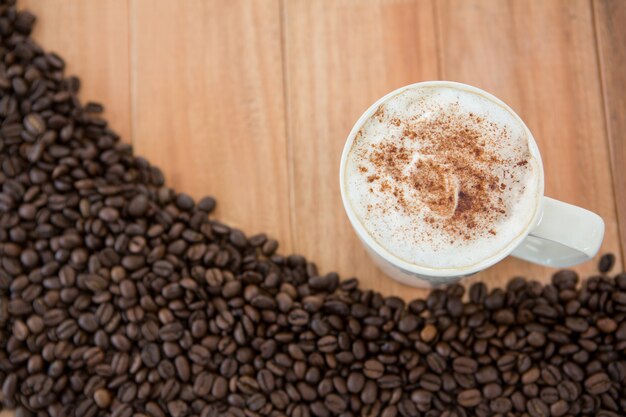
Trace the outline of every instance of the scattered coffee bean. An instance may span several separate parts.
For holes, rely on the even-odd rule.
[[[616,259],[615,255],[611,253],[607,253],[602,256],[601,257],[598,264],[598,270],[602,273],[606,273],[610,272],[613,267],[615,263]]]
[[[356,417],[568,416],[581,415],[615,416],[626,414],[626,274],[608,277],[616,258],[605,254],[598,265],[602,276],[591,277],[578,288],[578,275],[572,271],[558,271],[547,286],[515,277],[504,289],[489,290],[482,282],[471,285],[467,302],[461,285],[433,290],[425,300],[405,301],[359,288],[357,279],[341,281],[336,273],[323,274],[301,255],[280,255],[277,242],[263,234],[251,236],[209,217],[217,205],[211,196],[199,201],[168,188],[160,170],[132,153],[101,117],[103,107],[96,103],[81,104],[77,96],[81,81],[64,75],[65,64],[59,56],[44,52],[30,37],[34,15],[16,9],[13,0],[0,5],[0,303],[0,404],[15,409],[17,417],[133,417]]]
[[[457,401],[461,406],[470,408],[476,406],[480,404],[482,400],[482,396],[480,391],[476,389],[468,389],[460,392],[457,397]]]
[[[585,379],[584,384],[585,389],[589,394],[594,395],[598,395],[608,391],[611,387],[611,382],[607,374],[603,372],[598,372]]]
[[[363,372],[366,377],[373,379],[377,379],[383,376],[384,370],[384,365],[375,359],[371,359],[364,363],[364,370]]]

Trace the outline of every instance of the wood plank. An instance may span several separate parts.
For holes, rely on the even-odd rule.
[[[606,233],[601,252],[613,252],[619,255],[618,229],[603,112],[601,90],[594,38],[593,18],[589,2],[585,0],[559,0],[540,2],[529,0],[514,0],[487,2],[480,0],[444,0],[437,3],[438,25],[442,56],[442,74],[444,78],[476,85],[501,98],[515,109],[532,131],[541,149],[546,179],[546,195],[587,208],[601,215],[606,223]],[[478,275],[475,279],[483,279],[494,285],[503,285],[508,277],[521,274],[546,281],[553,270],[532,265],[513,259],[509,259]],[[575,269],[586,275],[596,272],[596,262],[588,262]]]
[[[622,259],[626,259],[626,164],[626,141],[624,137],[626,130],[626,97],[624,93],[626,89],[626,33],[626,2],[619,0],[597,0],[593,2],[595,14],[596,30],[603,88],[606,118],[612,166],[616,202],[622,247]]]
[[[132,80],[133,134],[136,152],[161,168],[170,186],[195,196],[214,195],[218,201],[217,218],[240,227],[247,233],[266,232],[279,239],[284,251],[291,248],[288,199],[283,81],[280,36],[280,12],[278,0],[252,2],[245,0],[227,1],[187,0],[182,8],[180,3],[167,0],[138,0],[131,2],[132,42]]]
[[[130,130],[131,116],[130,112],[129,37],[129,18],[128,0],[107,0],[96,2],[88,2],[81,0],[21,0],[18,7],[32,11],[37,17],[33,36],[44,49],[56,52],[65,59],[67,65],[66,74],[78,75],[82,80],[80,97],[83,102],[96,101],[105,105],[104,117],[110,122],[110,126],[121,135],[123,139],[130,142]]]
[[[403,0],[369,1],[351,0],[329,1],[290,0],[283,2],[283,12],[291,173],[292,209],[296,250],[317,262],[322,271],[337,270],[344,278],[354,274],[360,278],[364,288],[383,290],[385,294],[424,295],[424,291],[413,290],[392,281],[376,269],[358,240],[348,221],[341,203],[338,174],[340,157],[345,140],[354,123],[363,111],[384,94],[405,84],[437,78],[437,57],[432,2],[428,0]]]

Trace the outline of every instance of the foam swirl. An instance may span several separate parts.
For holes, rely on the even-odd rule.
[[[354,212],[364,227],[379,244],[400,259],[413,264],[437,268],[458,268],[473,265],[497,253],[526,229],[533,216],[538,199],[539,177],[538,163],[530,151],[526,128],[510,111],[484,96],[470,91],[448,87],[422,87],[407,89],[383,103],[359,130],[348,155],[344,180],[349,201]]]

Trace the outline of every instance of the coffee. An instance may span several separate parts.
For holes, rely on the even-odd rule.
[[[608,417],[626,415],[626,274],[593,276],[580,288],[574,271],[559,271],[548,286],[515,278],[503,289],[490,290],[478,281],[467,290],[459,284],[432,291],[427,298],[408,302],[359,287],[357,279],[340,280],[336,273],[319,273],[317,266],[302,256],[277,254],[278,242],[262,234],[250,236],[208,217],[217,203],[209,196],[198,202],[167,187],[158,168],[133,155],[101,118],[87,111],[102,111],[100,104],[82,105],[77,97],[78,79],[64,77],[62,59],[44,52],[28,36],[34,17],[9,5],[0,9],[0,88],[0,254],[0,409],[15,408],[17,417],[396,417],[537,416],[595,415]],[[610,272],[616,257],[607,254],[599,264],[603,274]],[[6,77],[19,80],[24,72],[24,82],[9,84]]]
[[[526,230],[534,217],[540,197],[540,165],[530,148],[527,129],[518,117],[499,103],[479,93],[458,87],[442,86],[421,86],[407,88],[383,102],[361,126],[349,151],[343,180],[349,203],[356,216],[373,239],[388,252],[410,264],[434,268],[461,268],[470,266],[496,255]]]

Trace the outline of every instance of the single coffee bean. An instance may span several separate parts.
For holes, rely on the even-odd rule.
[[[494,399],[489,402],[489,407],[491,411],[495,413],[504,415],[508,413],[512,410],[513,405],[510,399],[502,397]]]
[[[461,406],[466,407],[474,407],[478,405],[482,400],[482,396],[481,392],[477,389],[468,389],[460,392],[457,397],[457,401]]]
[[[502,388],[500,384],[496,383],[489,383],[483,387],[483,391],[482,392],[484,397],[489,400],[494,399],[498,397],[502,394]]]
[[[358,372],[352,372],[348,375],[347,384],[348,391],[354,394],[360,393],[365,384],[366,379],[364,375]]]
[[[616,331],[617,329],[617,324],[613,319],[606,317],[605,317],[598,320],[597,319],[596,325],[601,332],[606,333],[612,333]]]
[[[436,353],[429,353],[426,358],[426,362],[428,366],[431,370],[437,374],[441,374],[446,368],[446,360],[440,355]]]
[[[256,412],[260,410],[266,404],[266,400],[265,396],[259,393],[256,393],[249,397],[246,402],[247,407],[251,410]]]
[[[383,376],[384,370],[384,365],[375,359],[371,359],[364,363],[364,367],[363,374],[367,377],[371,379],[377,379]]]
[[[158,364],[160,360],[160,350],[157,344],[151,343],[145,346],[142,350],[141,354],[141,358],[144,364],[150,368],[154,368]]]
[[[437,334],[437,330],[435,326],[429,324],[424,327],[420,333],[420,339],[426,343],[428,343],[434,340]]]
[[[537,398],[533,398],[527,402],[526,407],[528,412],[531,417],[550,417],[550,410],[546,404],[541,400]]]
[[[568,412],[569,408],[569,407],[568,403],[564,400],[559,400],[551,405],[550,408],[550,415],[554,417],[559,417],[563,416]]]
[[[478,362],[470,357],[459,357],[455,358],[452,364],[454,371],[463,374],[474,374],[478,369]]]
[[[610,379],[606,373],[602,372],[599,372],[592,375],[585,379],[584,384],[585,389],[589,394],[594,395],[598,395],[608,391],[611,387],[611,383]]]
[[[561,398],[569,402],[576,400],[580,394],[578,387],[578,385],[573,382],[568,380],[564,380],[557,386],[557,390],[559,394],[560,398]]]
[[[340,414],[346,409],[347,405],[343,398],[341,396],[334,394],[329,394],[324,400],[324,404],[328,410],[335,414]]]
[[[188,411],[188,405],[184,402],[180,400],[176,400],[174,401],[170,401],[167,405],[167,409],[169,413],[172,417],[183,417],[187,415]]]
[[[610,253],[606,254],[604,254],[600,259],[598,265],[598,270],[602,273],[608,273],[613,267],[615,263],[616,258],[614,254]]]

